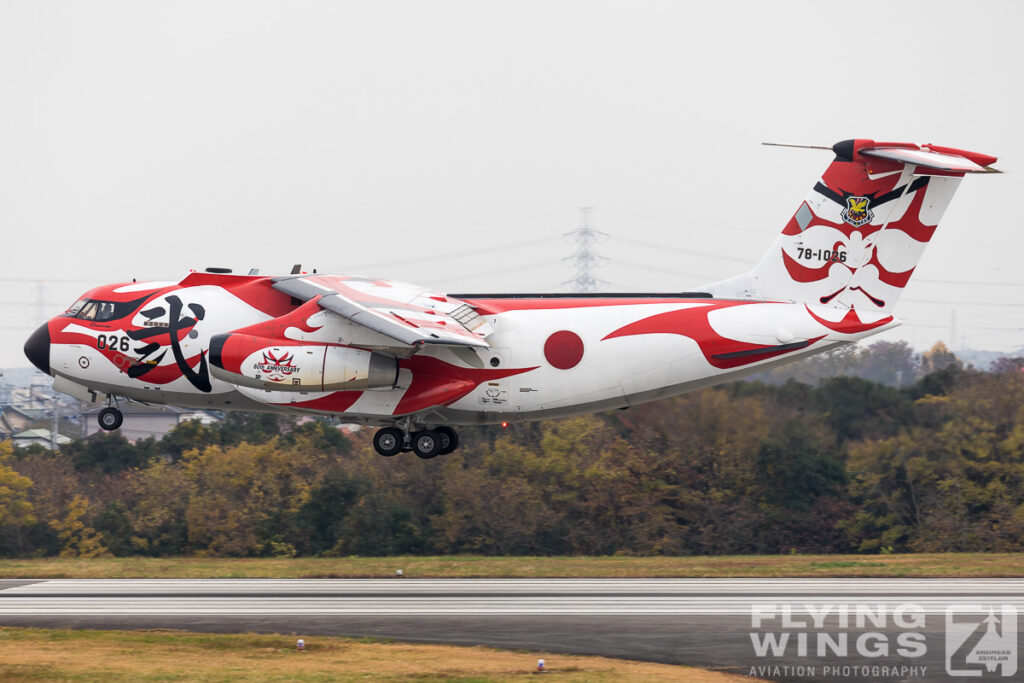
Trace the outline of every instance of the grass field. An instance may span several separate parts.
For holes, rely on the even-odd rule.
[[[391,578],[401,568],[407,578],[522,578],[591,577],[596,578],[719,577],[1024,577],[1024,553],[1008,554],[965,553],[961,554],[732,556],[712,557],[501,557],[468,556],[360,558],[129,558],[0,560],[0,578]]]
[[[306,651],[295,649],[296,635],[198,634],[173,631],[92,631],[0,628],[0,680],[7,681],[229,681],[349,681],[370,679],[376,681],[499,681],[520,680],[534,671],[538,657],[544,657],[548,671],[543,679],[562,681],[677,681],[696,683],[727,683],[751,678],[685,667],[592,657],[496,650],[492,648],[405,644],[335,637],[306,637]]]

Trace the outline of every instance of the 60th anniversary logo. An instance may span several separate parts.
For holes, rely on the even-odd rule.
[[[750,642],[755,662],[749,667],[748,676],[770,679],[938,680],[948,678],[1002,679],[1016,676],[1018,669],[1018,611],[1012,604],[959,604],[946,606],[943,627],[928,621],[943,619],[942,613],[928,613],[922,606],[911,603],[889,604],[880,603],[818,604],[752,604]],[[945,670],[937,670],[935,655],[928,657],[930,648],[943,648]]]

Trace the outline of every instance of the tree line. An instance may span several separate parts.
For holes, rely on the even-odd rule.
[[[455,453],[425,462],[409,454],[386,459],[373,454],[369,429],[346,434],[325,420],[297,421],[272,415],[231,413],[219,424],[182,423],[163,438],[129,443],[117,433],[95,435],[52,452],[36,447],[18,451],[0,443],[0,554],[7,556],[201,555],[224,556],[326,556],[465,553],[498,554],[662,554],[666,555],[867,552],[1024,551],[1024,360],[1007,358],[985,372],[963,366],[940,348],[915,358],[902,388],[862,378],[837,375],[811,383],[739,382],[621,411],[569,419],[459,430],[465,444]],[[892,348],[876,350],[889,363]]]

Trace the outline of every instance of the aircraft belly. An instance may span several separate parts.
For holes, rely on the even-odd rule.
[[[56,344],[51,347],[51,364],[53,372],[93,390],[125,396],[148,402],[169,403],[175,401],[169,396],[190,396],[199,400],[229,393],[235,393],[235,385],[211,378],[210,392],[199,392],[188,379],[182,376],[169,382],[158,384],[147,382],[145,376],[133,379],[125,373],[132,366],[126,359],[122,368],[112,363],[95,348],[87,344]]]
[[[193,391],[169,391],[165,388],[144,385],[134,386],[126,386],[119,380],[107,382],[90,377],[87,384],[81,379],[54,370],[54,375],[64,377],[81,386],[100,395],[110,394],[147,404],[168,405],[200,409],[261,411],[276,410],[273,406],[269,406],[251,400],[232,388],[227,390],[208,393],[201,393]]]
[[[648,382],[665,381],[665,367],[693,354],[681,337],[664,340],[637,337],[609,340],[604,338],[621,326],[646,316],[700,306],[692,303],[638,304],[590,308],[517,311],[501,314],[494,323],[496,332],[487,338],[492,347],[508,355],[501,363],[528,370],[500,382],[484,383],[465,397],[451,404],[454,411],[479,411],[511,419],[519,415],[586,404],[601,403],[613,408],[626,405],[625,394],[632,389],[637,377],[649,377]],[[559,343],[573,348],[559,351]]]
[[[531,421],[560,418],[626,408],[680,395],[685,393],[731,381],[789,363],[796,359],[816,354],[839,343],[833,342],[736,370],[699,373],[687,380],[632,393],[627,396],[589,402],[580,402],[559,407],[547,407],[528,411],[524,410],[507,418],[522,421]],[[457,404],[437,411],[438,416],[446,423],[456,425],[494,424],[504,419],[499,415],[458,409]]]
[[[685,383],[706,374],[709,369],[697,345],[693,340],[675,335],[649,335],[644,338],[634,338],[633,342],[636,346],[629,350],[622,350],[634,356],[633,362],[624,370],[622,378],[623,392],[628,396],[659,388]],[[627,341],[624,339],[615,339],[608,342]]]
[[[550,366],[542,367],[521,379],[518,412],[521,418],[529,419],[532,413],[546,413],[568,409],[572,412],[580,405],[604,405],[606,410],[630,405],[629,396],[686,383],[707,374],[708,369],[694,341],[677,335],[647,335],[638,337],[604,340],[589,349],[578,366],[564,371]],[[537,387],[526,387],[527,380]],[[454,404],[452,408],[461,408],[461,404]]]
[[[710,302],[679,305],[637,305],[573,311],[529,311],[501,317],[496,327],[500,334],[489,340],[514,350],[514,366],[534,368],[515,378],[517,385],[506,409],[493,411],[505,418],[527,420],[603,410],[646,402],[734,379],[804,355],[806,350],[820,351],[830,333],[835,339],[839,328],[820,325],[802,304],[751,302]],[[544,346],[560,330],[571,330],[581,341],[582,355],[567,360],[549,357]],[[480,407],[480,390],[450,405],[447,413],[476,422],[494,421],[486,415],[491,409]],[[483,414],[473,419],[467,414],[476,410]],[[844,333],[840,340],[856,336]]]

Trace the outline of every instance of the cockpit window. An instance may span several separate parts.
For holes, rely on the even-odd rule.
[[[117,306],[112,302],[97,302],[98,309],[96,315],[96,321],[104,321],[114,319],[116,315]]]
[[[86,303],[78,313],[76,317],[80,319],[89,320],[96,320],[97,306],[97,302],[93,301],[87,301]]]
[[[65,315],[79,319],[100,322],[110,321],[126,317],[135,311],[146,300],[144,298],[139,300],[127,302],[115,302],[86,299],[80,299],[68,309]]]
[[[68,308],[65,314],[69,316],[77,316],[78,314],[87,302],[87,299],[82,298],[76,301],[72,306]]]

